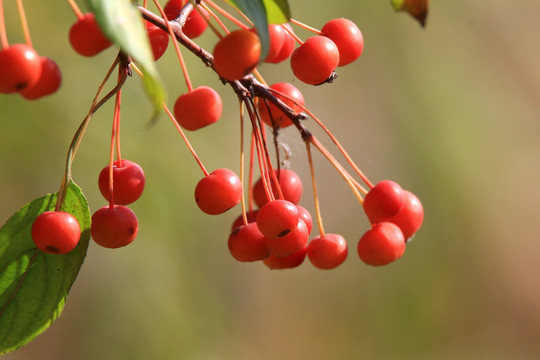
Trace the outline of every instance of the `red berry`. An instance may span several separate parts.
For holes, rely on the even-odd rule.
[[[269,202],[259,209],[256,220],[259,229],[267,238],[275,238],[282,237],[297,228],[299,219],[297,207],[292,203],[286,200],[274,200]]]
[[[348,253],[347,244],[345,240],[341,235],[335,234],[326,234],[323,236],[317,236],[310,241],[307,247],[307,255],[311,263],[316,267],[320,269],[333,269],[343,263],[346,258]]]
[[[306,225],[308,230],[308,234],[311,233],[312,227],[312,217],[309,211],[305,208],[299,205],[297,205],[298,213],[299,217]]]
[[[300,177],[293,171],[289,169],[280,169],[279,172],[275,171],[284,199],[289,201],[296,205],[300,200],[302,195],[303,189],[302,183]],[[253,187],[253,198],[258,207],[264,206],[268,201],[262,179],[260,177]],[[272,187],[274,197],[278,197],[278,193],[275,184],[271,179]]]
[[[400,185],[390,180],[383,180],[377,184],[366,194],[363,205],[365,213],[372,223],[375,223],[385,221],[399,212],[399,210],[403,207],[405,198],[404,192]]]
[[[249,30],[238,29],[230,33],[220,40],[215,46],[213,52],[213,60],[214,68],[219,76],[227,80],[232,81],[241,79],[253,71],[256,67],[259,61],[261,52],[261,44],[258,36]]]
[[[93,13],[86,13],[71,26],[69,33],[69,40],[74,50],[81,55],[90,57],[96,55],[112,45],[110,41],[101,30],[96,21]]]
[[[283,43],[279,52],[274,58],[265,60],[266,62],[273,63],[279,63],[289,58],[294,50],[295,49],[296,41],[288,32],[284,30],[284,34],[285,34],[284,38]],[[291,26],[288,24],[282,24],[281,26],[287,27],[291,31],[293,31]]]
[[[412,193],[406,190],[404,190],[405,201],[403,206],[397,214],[386,220],[395,224],[402,230],[405,239],[408,241],[412,240],[412,237],[422,225],[424,214],[423,207],[419,199]]]
[[[339,58],[340,58],[338,66],[344,66],[356,60],[362,53],[364,46],[364,40],[361,32],[354,22],[343,18],[337,18],[339,19],[334,19],[326,23],[321,30],[321,35],[330,38],[336,45],[339,51]]]
[[[144,189],[145,183],[145,175],[143,169],[136,163],[128,160],[122,159],[120,164],[118,160],[113,163],[113,199],[115,204],[122,205],[126,205],[134,202],[140,197]],[[106,200],[111,201],[109,187],[109,166],[105,166],[99,174],[98,184],[101,193]]]
[[[275,238],[271,238],[265,237],[264,240],[266,247],[271,254],[280,257],[288,256],[289,255],[300,250],[300,249],[305,248],[308,242],[309,234],[308,229],[306,225],[302,220],[298,219],[298,222],[296,228],[285,235],[280,237]]]
[[[18,92],[35,85],[38,81],[40,77],[42,69],[41,58],[33,48],[24,44],[15,44],[0,50],[0,93],[13,93]]]
[[[146,29],[151,47],[154,59],[156,61],[163,55],[166,50],[168,46],[169,40],[169,34],[165,31],[153,24],[146,21]]]
[[[258,212],[258,210],[255,210],[251,211],[247,211],[246,214],[247,222],[250,223],[254,223],[256,220],[256,216]],[[241,213],[233,222],[231,226],[231,231],[242,225],[244,225],[243,219],[243,215]]]
[[[108,248],[117,248],[125,246],[133,242],[138,232],[138,220],[132,210],[125,206],[121,205],[116,205],[113,207],[105,206],[95,212],[92,217],[91,231],[91,235],[94,241],[101,246]]]
[[[307,39],[302,45],[295,49],[291,56],[290,62],[293,73],[299,80],[307,84],[316,85],[324,83],[331,75],[336,68],[339,62],[339,52],[335,43],[327,37],[321,36],[314,36]]]
[[[36,246],[41,250],[48,253],[61,254],[67,253],[74,249],[80,240],[81,231],[80,226],[77,220],[72,214],[61,211],[46,211],[38,216],[34,221],[32,225],[31,232],[32,238]]]
[[[199,6],[196,6],[187,18],[182,30],[187,37],[193,39],[203,34],[206,29],[208,25],[208,21],[209,15],[206,10]],[[179,15],[182,8],[188,0],[169,0],[164,7],[164,11],[166,15],[168,20],[172,20],[176,19]]]
[[[234,172],[228,169],[217,169],[199,181],[195,189],[195,199],[197,204],[202,211],[211,215],[215,215],[223,213],[235,206],[241,201],[242,193],[242,188],[240,180]]]
[[[221,97],[213,88],[205,86],[201,86],[193,90],[180,96],[175,103],[174,108],[175,117],[178,123],[185,129],[192,131],[205,127],[218,121],[221,116],[223,107]]]
[[[382,222],[373,225],[361,238],[357,248],[359,256],[364,263],[375,266],[379,266],[388,264],[400,258],[403,254],[405,250],[405,240],[401,229],[393,223],[389,222]]]
[[[38,81],[34,85],[24,88],[20,93],[25,99],[32,100],[51,94],[57,91],[61,85],[62,77],[60,69],[55,61],[47,57],[40,57],[41,67],[41,73]]]
[[[262,260],[269,256],[269,252],[265,244],[265,237],[259,230],[256,223],[251,223],[239,226],[232,231],[228,239],[228,248],[232,256],[237,260],[243,262],[250,262]]]
[[[282,83],[277,83],[270,86],[271,89],[276,91],[275,96],[282,101],[296,112],[301,112],[303,109],[299,106],[304,106],[304,99],[302,94],[296,87],[289,83],[284,82]],[[260,98],[258,99],[258,109],[261,119],[268,125],[283,128],[287,127],[293,124],[287,116],[273,104]],[[291,100],[287,99],[291,97]]]
[[[305,247],[289,255],[284,257],[280,257],[270,254],[267,258],[262,261],[268,268],[273,269],[287,269],[297,267],[302,264],[306,256],[306,247]]]
[[[262,61],[267,62],[271,62],[278,55],[282,48],[285,41],[285,35],[286,37],[285,31],[280,24],[268,24],[269,40],[269,47],[268,52],[266,58]]]

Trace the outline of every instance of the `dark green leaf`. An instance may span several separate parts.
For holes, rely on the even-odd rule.
[[[140,13],[130,0],[86,0],[89,7],[95,14],[96,19],[101,28],[111,41],[120,46],[121,50],[133,58],[137,63],[144,75],[143,83],[148,94],[154,106],[154,111],[156,114],[161,111],[163,102],[165,101],[165,94],[153,57],[149,43],[148,38],[143,26]]]
[[[90,238],[90,214],[87,202],[80,189],[72,182],[68,188],[64,205],[61,210],[72,213],[78,219],[82,232],[80,242],[74,250],[66,254],[60,255],[44,253],[36,248],[31,237],[31,227],[34,220],[41,212],[54,209],[57,195],[52,194],[36,199],[19,210],[0,229],[0,355],[14,350],[28,343],[45,330],[59,317],[64,305],[69,291],[85,258]]]

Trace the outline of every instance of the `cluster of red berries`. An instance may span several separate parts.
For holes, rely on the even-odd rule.
[[[317,140],[297,121],[307,113],[321,126],[341,149],[337,141],[314,115],[306,109],[303,95],[297,87],[288,82],[279,82],[267,86],[257,70],[260,62],[279,63],[289,59],[293,75],[305,84],[318,85],[334,80],[336,67],[347,65],[359,58],[364,48],[362,33],[354,23],[344,18],[331,20],[318,30],[294,20],[287,24],[271,24],[268,28],[270,44],[268,54],[261,62],[261,42],[255,30],[236,19],[211,1],[188,4],[187,0],[169,0],[161,11],[159,21],[145,23],[154,59],[158,60],[166,50],[171,37],[177,40],[170,24],[177,21],[183,24],[180,32],[191,40],[199,36],[206,30],[211,19],[218,19],[212,8],[238,25],[239,29],[230,31],[219,21],[226,33],[222,35],[214,28],[219,38],[210,59],[206,59],[224,82],[232,84],[242,82],[254,75],[264,87],[264,92],[251,91],[251,100],[242,99],[248,111],[253,129],[252,135],[251,174],[255,147],[261,176],[254,184],[248,184],[232,170],[223,168],[207,172],[188,142],[183,130],[195,131],[217,122],[222,114],[222,102],[218,93],[209,86],[192,87],[181,53],[175,40],[175,47],[189,91],[177,97],[172,113],[164,106],[203,171],[204,176],[196,185],[194,195],[197,206],[206,214],[217,215],[224,213],[242,203],[242,212],[232,225],[227,247],[234,259],[243,262],[261,261],[272,270],[298,267],[306,258],[318,269],[332,269],[342,264],[348,254],[347,242],[341,235],[324,232],[317,199],[315,205],[318,235],[310,237],[314,221],[309,211],[299,204],[303,190],[302,181],[293,170],[281,166],[274,170],[269,157],[266,138],[266,125],[277,135],[280,129],[293,125],[298,128],[307,146],[317,147],[345,178],[359,199],[372,226],[360,239],[356,250],[363,263],[376,266],[388,264],[402,257],[406,244],[423,223],[423,208],[417,197],[394,182],[385,180],[373,186],[360,171],[356,171],[368,186],[367,191],[332,158]],[[130,161],[119,159],[102,170],[99,177],[99,190],[109,203],[92,215],[91,235],[96,243],[107,248],[117,248],[130,244],[137,234],[138,222],[134,213],[126,206],[139,198],[144,188],[145,179],[142,167]],[[36,219],[32,233],[37,246],[46,252],[63,253],[70,251],[77,243],[80,231],[69,214],[57,211],[42,214]],[[81,55],[92,56],[111,46],[110,41],[104,36],[91,13],[85,14],[75,11],[78,18],[68,34],[72,47]],[[316,33],[303,42],[293,31],[292,24]],[[182,20],[182,11],[189,4],[194,9]],[[244,187],[248,188],[248,210],[244,202]],[[310,156],[314,194],[317,198],[312,162]],[[119,120],[119,101],[114,117]]]

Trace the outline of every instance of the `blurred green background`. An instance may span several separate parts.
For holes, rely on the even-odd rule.
[[[320,156],[315,157],[326,231],[340,233],[349,241],[349,257],[343,265],[332,271],[317,270],[308,262],[291,271],[269,271],[264,265],[236,263],[228,253],[226,241],[231,223],[240,209],[213,218],[200,212],[193,201],[193,188],[202,175],[171,123],[164,116],[153,128],[146,125],[151,111],[136,77],[126,87],[122,112],[122,156],[140,163],[147,173],[147,187],[142,198],[132,206],[140,221],[140,234],[132,245],[115,251],[92,245],[60,320],[23,349],[7,355],[5,359],[195,359],[537,359],[540,354],[540,190],[540,66],[540,1],[432,1],[426,30],[405,14],[395,14],[388,1],[326,1],[290,0],[293,17],[319,28],[330,18],[346,17],[356,22],[365,35],[366,49],[359,61],[340,70],[336,83],[312,88],[295,81],[287,64],[260,67],[268,82],[292,81],[303,91],[307,105],[328,125],[373,182],[391,178],[418,195],[425,207],[425,223],[400,261],[383,268],[366,267],[356,256],[356,243],[368,226],[361,208],[342,180]],[[64,84],[57,95],[29,103],[14,95],[0,95],[0,223],[28,201],[59,188],[67,147],[116,51],[111,49],[90,60],[74,54],[67,41],[67,31],[75,18],[66,2],[28,1],[25,5],[35,48],[42,54],[55,58],[63,70]],[[186,57],[194,85],[212,85],[220,91],[226,104],[224,116],[216,125],[188,135],[207,168],[229,167],[238,170],[238,109],[234,95],[197,59]],[[106,105],[94,116],[74,163],[74,179],[83,188],[93,211],[105,204],[97,187],[97,175],[108,159],[112,105]],[[282,133],[293,152],[292,165],[305,179],[304,205],[313,210],[305,150],[293,128]],[[170,105],[186,89],[172,49],[158,64],[167,85]],[[23,41],[13,2],[5,2],[10,43]],[[209,50],[214,40],[209,32],[199,40]]]

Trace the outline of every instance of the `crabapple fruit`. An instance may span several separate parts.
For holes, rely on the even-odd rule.
[[[348,253],[347,244],[345,240],[341,235],[335,234],[326,234],[323,236],[317,236],[310,241],[307,247],[307,256],[312,264],[319,269],[332,269],[338,266],[344,262]]]
[[[220,77],[230,81],[240,80],[255,69],[259,61],[261,53],[261,45],[259,37],[253,32],[249,30],[238,29],[229,33],[225,37],[218,41],[213,50],[213,62],[214,68]]]
[[[119,248],[127,245],[133,242],[138,232],[139,227],[137,218],[133,211],[124,205],[116,205],[112,206],[107,205],[99,209],[92,215],[91,234],[94,241],[99,245],[106,248]]]
[[[0,93],[15,93],[34,86],[39,80],[41,74],[42,68],[41,58],[33,48],[25,44],[15,44],[0,50]]]
[[[222,168],[214,171],[200,180],[195,189],[195,199],[198,206],[203,212],[212,215],[217,215],[225,212],[236,205],[241,201],[242,193],[242,187],[239,177],[231,170]]]
[[[369,265],[378,266],[386,265],[400,258],[403,254],[406,246],[404,236],[401,230],[396,224],[389,222],[380,222],[373,225],[361,238],[358,243],[357,249],[360,259],[365,263]]]
[[[31,232],[32,239],[37,247],[44,252],[58,254],[64,254],[69,252],[74,249],[80,240],[81,232],[80,226],[76,218],[71,213],[60,211],[46,211],[37,216],[32,225]]]
[[[329,38],[322,36],[312,36],[305,41],[302,45],[295,49],[290,58],[290,64],[294,75],[301,81],[307,84],[316,85],[325,83],[339,64],[339,52],[335,43]]]
[[[134,162],[124,159],[120,160],[116,160],[113,164],[113,203],[119,205],[126,205],[134,202],[140,197],[144,189],[145,183],[145,175],[141,166]],[[109,166],[105,166],[101,171],[99,175],[98,182],[99,188],[102,195],[106,200],[111,201],[111,197],[109,185]]]

